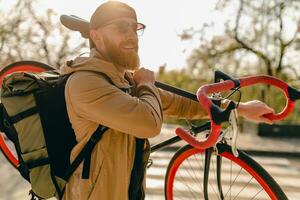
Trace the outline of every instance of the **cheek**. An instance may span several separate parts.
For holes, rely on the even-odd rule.
[[[106,46],[110,46],[109,47],[114,49],[115,50],[120,50],[122,46],[122,41],[117,39],[118,38],[111,38],[106,42]]]

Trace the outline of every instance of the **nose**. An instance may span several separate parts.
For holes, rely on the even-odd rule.
[[[132,28],[128,27],[128,29],[126,33],[127,37],[127,39],[136,39],[137,38],[137,34],[136,30],[135,30]]]

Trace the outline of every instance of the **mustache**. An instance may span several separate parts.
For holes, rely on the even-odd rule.
[[[138,42],[130,40],[126,41],[122,42],[121,41],[120,46],[132,46],[137,49],[138,49]]]

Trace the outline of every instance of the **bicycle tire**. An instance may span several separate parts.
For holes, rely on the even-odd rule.
[[[239,156],[235,157],[231,152],[231,147],[225,144],[217,144],[218,155],[222,157],[222,165],[228,166],[229,162],[231,163],[231,168],[230,172],[239,171],[232,183],[232,175],[230,175],[230,179],[229,186],[227,186],[228,179],[225,180],[225,187],[222,186],[225,195],[224,199],[261,199],[284,200],[288,199],[285,194],[269,173],[245,153],[239,150]],[[186,163],[188,162],[188,167],[192,168],[195,163],[200,165],[199,159],[196,157],[202,157],[202,165],[205,154],[205,150],[196,149],[188,144],[177,151],[170,161],[165,178],[165,199],[169,200],[182,199],[204,199],[203,188],[203,182],[201,182],[201,175],[203,178],[203,168],[197,166],[196,171],[191,172],[187,171]],[[212,171],[210,169],[209,185],[208,183],[209,191],[209,199],[222,199],[219,191],[217,185],[216,177],[211,177]],[[242,185],[247,186],[249,191],[243,191],[237,183],[236,178],[241,175]],[[188,172],[188,177],[184,177],[181,171],[181,169]],[[245,182],[247,174],[249,177],[251,182]],[[199,185],[192,183],[195,179],[197,183],[201,183]],[[256,196],[249,197],[249,192]],[[224,170],[224,174],[228,173],[228,171]],[[251,183],[253,179],[257,183]],[[259,186],[258,192],[254,192]],[[184,190],[186,187],[189,191],[187,192]],[[221,174],[223,174],[223,166],[222,168]],[[200,186],[200,190],[195,186]],[[239,188],[237,189],[233,188],[233,186]],[[239,197],[236,195],[245,195]],[[192,175],[197,176],[199,177],[192,177]],[[183,181],[179,182],[181,178]],[[230,189],[230,196],[228,193]],[[236,166],[232,166],[233,163]],[[212,183],[213,180],[216,183]],[[202,192],[200,191],[202,186]],[[214,173],[216,173],[215,169]]]
[[[2,87],[3,78],[8,75],[14,72],[18,72],[22,71],[27,72],[41,72],[50,70],[54,70],[54,68],[46,64],[35,61],[19,61],[6,66],[1,69],[0,74],[0,87]],[[0,150],[4,155],[5,157],[14,168],[18,168],[18,159],[10,149],[6,143],[5,140],[4,136],[3,136],[0,131]]]

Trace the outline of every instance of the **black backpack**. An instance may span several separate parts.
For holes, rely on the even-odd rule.
[[[53,70],[40,73],[28,72],[16,72],[5,77],[3,81],[1,92],[0,117],[0,130],[14,143],[19,162],[18,170],[24,178],[30,182],[32,188],[31,192],[32,198],[37,197],[41,199],[53,197],[62,198],[67,181],[82,161],[83,163],[83,169],[82,178],[88,179],[89,175],[89,169],[92,150],[100,139],[102,135],[108,128],[100,125],[88,141],[83,149],[72,163],[70,163],[70,154],[73,147],[77,144],[74,131],[69,121],[66,106],[64,92],[66,82],[69,76],[62,76],[57,72]],[[99,74],[105,77],[108,81],[112,83],[110,79],[104,74]]]

